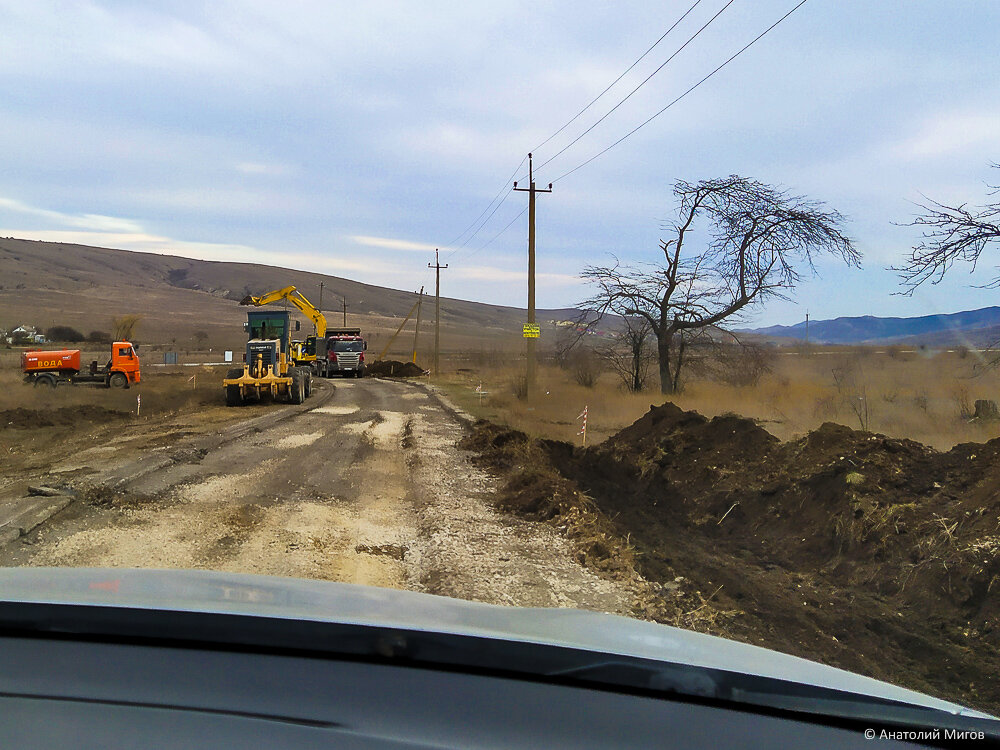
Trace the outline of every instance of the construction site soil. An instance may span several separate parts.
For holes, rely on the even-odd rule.
[[[582,561],[611,572],[634,567],[649,583],[650,596],[636,613],[664,622],[734,638],[864,674],[1000,714],[1000,440],[957,446],[948,452],[827,423],[799,440],[783,443],[750,419],[727,415],[710,419],[668,403],[658,407],[602,443],[588,448],[542,439],[480,421],[461,446],[478,452],[478,460],[507,477],[502,502],[508,509],[555,523],[576,541]]]
[[[34,428],[78,425],[82,423],[101,423],[130,417],[130,413],[93,405],[81,405],[77,406],[68,406],[45,410],[20,407],[12,409],[0,410],[0,429]]]
[[[366,368],[367,374],[372,376],[405,378],[426,376],[428,371],[426,371],[418,365],[412,362],[402,362],[394,360],[375,360],[368,364]]]

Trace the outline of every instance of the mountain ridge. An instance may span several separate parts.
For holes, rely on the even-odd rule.
[[[1000,306],[991,306],[973,310],[908,317],[844,316],[832,319],[804,321],[791,326],[778,325],[749,329],[745,332],[776,339],[791,339],[820,344],[888,344],[892,343],[915,344],[925,343],[938,345],[951,343],[983,345],[995,341],[1000,330]]]
[[[0,239],[0,328],[12,328],[25,322],[42,330],[55,325],[68,325],[84,332],[109,329],[114,315],[142,314],[141,336],[154,343],[190,342],[200,331],[208,334],[208,346],[236,347],[242,338],[246,309],[237,304],[242,297],[294,285],[318,306],[321,282],[324,288],[323,310],[331,326],[342,323],[342,299],[347,298],[347,320],[387,340],[417,301],[416,292],[383,287],[321,273],[236,261],[210,261],[171,255],[7,237]],[[451,346],[462,349],[520,345],[526,309],[441,296],[441,329]],[[538,321],[554,335],[555,329],[549,321],[570,319],[576,312],[570,308],[538,309]],[[433,326],[433,294],[424,293],[423,326]],[[454,283],[445,288],[468,290],[470,285]]]

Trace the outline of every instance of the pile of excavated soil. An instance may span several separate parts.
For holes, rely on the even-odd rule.
[[[400,378],[419,377],[428,374],[424,369],[412,362],[403,362],[392,360],[377,360],[370,363],[366,366],[366,371],[368,375],[384,377],[396,377]]]
[[[508,508],[561,523],[576,496],[591,504],[636,551],[639,569],[647,578],[668,586],[676,580],[693,581],[710,608],[727,616],[691,621],[694,627],[794,654],[996,712],[1000,702],[1000,439],[982,445],[964,444],[942,454],[912,441],[891,439],[828,423],[797,441],[783,443],[750,420],[735,416],[705,417],[665,403],[599,445],[584,450],[565,443],[533,440],[515,431],[481,423],[464,445],[481,453],[482,460],[510,476],[504,500]],[[552,481],[532,483],[525,478],[554,472],[564,481],[554,493]]]
[[[25,428],[60,427],[108,422],[129,417],[130,413],[93,405],[64,406],[54,409],[29,409],[21,407],[0,411],[0,430]]]

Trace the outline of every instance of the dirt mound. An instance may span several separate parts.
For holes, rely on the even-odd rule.
[[[54,409],[29,409],[21,407],[0,411],[0,430],[10,429],[71,426],[82,424],[104,423],[128,417],[129,412],[108,409],[102,406],[82,405],[61,407]]]
[[[401,378],[418,377],[423,376],[429,373],[413,362],[403,362],[392,360],[377,360],[370,363],[366,366],[367,374],[374,376],[385,377],[397,377]]]
[[[898,596],[908,603],[949,618],[956,607],[966,621],[977,621],[985,628],[999,609],[982,595],[994,579],[1000,581],[1000,557],[979,561],[975,552],[999,547],[997,520],[1000,520],[1000,439],[980,446],[961,446],[944,455],[915,442],[859,432],[830,422],[803,438],[783,445],[750,420],[726,416],[709,420],[682,412],[672,405],[651,409],[649,415],[577,460],[575,474],[605,489],[605,494],[630,499],[615,509],[676,524],[680,520],[714,539],[730,539],[738,549],[752,552],[791,570],[820,570],[833,583],[851,586],[862,583],[875,594]],[[607,493],[611,483],[619,492]]]
[[[641,573],[667,590],[677,580],[692,581],[696,594],[706,593],[701,610],[736,615],[691,622],[692,626],[827,663],[994,711],[1000,710],[1000,604],[1000,439],[983,445],[962,445],[942,454],[915,442],[864,433],[830,422],[797,441],[782,443],[749,419],[728,415],[709,419],[666,403],[599,445],[584,450],[568,444],[533,440],[524,434],[481,423],[464,444],[510,477],[503,501],[509,508],[560,522],[573,512],[573,502],[610,520],[613,533],[634,545]]]
[[[574,544],[579,562],[614,575],[628,575],[635,565],[634,551],[629,544],[621,539],[614,526],[578,488],[572,481],[561,475],[547,459],[546,448],[524,433],[479,420],[469,435],[459,442],[459,447],[479,454],[475,461],[506,474],[508,480],[499,500],[500,507],[536,520],[555,521]],[[559,443],[546,443],[548,447],[558,448]]]

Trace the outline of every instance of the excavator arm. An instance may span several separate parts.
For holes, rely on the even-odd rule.
[[[259,296],[246,296],[241,300],[240,305],[247,305],[260,306],[286,299],[294,305],[314,323],[317,337],[324,337],[326,332],[326,319],[322,312],[315,307],[293,286],[289,286],[282,289],[272,291]]]

